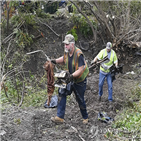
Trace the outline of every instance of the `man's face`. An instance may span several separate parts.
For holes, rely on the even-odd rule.
[[[112,50],[107,48],[106,47],[107,52],[110,52]]]
[[[65,53],[66,52],[68,53],[72,51],[72,44],[70,43],[71,44],[66,44],[64,45],[65,49]]]

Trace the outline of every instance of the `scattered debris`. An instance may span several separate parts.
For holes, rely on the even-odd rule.
[[[125,74],[133,74],[131,75],[135,74],[134,71],[130,71],[132,72],[128,72]]]
[[[98,120],[100,120],[106,123],[114,121],[115,120],[110,117],[108,117],[106,112],[99,112],[98,115]]]
[[[0,136],[2,136],[7,133],[3,130],[0,131]]]
[[[55,96],[52,96],[51,101],[48,107],[47,103],[48,99],[45,101],[44,106],[46,108],[53,108],[57,107],[58,102],[58,98],[56,94]]]

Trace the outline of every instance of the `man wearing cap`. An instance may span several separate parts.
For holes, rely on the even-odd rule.
[[[101,63],[100,67],[99,78],[99,95],[98,100],[101,101],[101,97],[103,94],[103,86],[105,79],[106,77],[107,79],[108,87],[108,91],[109,95],[108,98],[109,102],[112,102],[113,101],[112,96],[112,80],[110,70],[110,66],[111,68],[114,63],[117,68],[118,66],[118,61],[117,56],[115,52],[112,48],[112,43],[110,42],[108,42],[105,49],[102,49],[94,59],[91,63],[92,63],[92,64],[97,62],[97,60],[101,60],[108,55],[108,58],[109,60],[105,62]]]
[[[89,72],[89,70],[87,64],[85,61],[84,56],[81,50],[75,46],[75,40],[73,35],[69,34],[65,36],[65,40],[63,41],[64,45],[64,56],[60,57],[61,58],[51,60],[52,63],[58,63],[62,64],[62,63],[66,66],[66,70],[68,70],[70,74],[69,76],[69,80],[73,81],[73,90],[75,94],[77,102],[78,102],[81,114],[83,119],[83,123],[86,124],[88,123],[88,115],[84,98],[84,94],[86,89],[87,76]],[[57,110],[57,116],[51,118],[52,121],[58,123],[56,122],[62,123],[64,122],[64,118],[66,105],[66,100],[67,96],[62,94],[60,102],[58,103]]]

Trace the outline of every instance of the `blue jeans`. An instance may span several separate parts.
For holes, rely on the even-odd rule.
[[[112,98],[112,82],[111,73],[105,74],[104,74],[100,72],[99,75],[99,96],[102,96],[103,94],[103,86],[105,79],[106,78],[107,78],[108,88],[108,95],[109,93],[108,97],[109,102],[110,101],[114,100]]]
[[[72,90],[74,91],[76,98],[77,101],[79,105],[80,111],[82,115],[83,119],[87,119],[88,118],[87,109],[86,111],[86,106],[84,98],[84,94],[86,89],[86,80],[82,81],[84,82],[77,83],[79,84],[74,83],[73,86]],[[58,103],[57,110],[57,116],[64,119],[66,105],[66,101],[67,97],[66,95],[62,95],[61,98],[60,102]]]

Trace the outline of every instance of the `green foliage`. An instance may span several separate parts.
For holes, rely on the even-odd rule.
[[[85,18],[86,17],[84,17],[80,15],[73,15],[70,20],[74,21],[73,22],[76,26],[77,31],[78,31],[84,35],[85,37],[89,37],[89,36],[93,35],[93,34],[92,30],[90,26],[87,22]],[[92,23],[94,28],[98,27],[96,26],[96,22],[92,20],[89,18],[89,19]]]
[[[13,103],[17,105],[19,104],[17,100],[18,98],[18,93],[19,95],[19,99],[20,101],[22,96],[21,94],[23,91],[23,82],[24,80],[25,85],[24,92],[24,98],[23,102],[22,107],[27,107],[31,106],[38,107],[43,106],[44,103],[47,98],[47,86],[45,85],[45,88],[40,87],[47,82],[45,74],[41,79],[37,79],[36,75],[30,74],[30,77],[26,78],[22,81],[19,80],[22,78],[17,77],[16,80],[16,84],[11,80],[9,79],[5,81],[5,87],[7,88],[7,92],[8,98],[6,97],[4,89],[2,89],[1,94],[1,104],[4,105],[6,103]],[[55,88],[54,93],[54,94],[58,93],[58,88]],[[16,86],[17,85],[18,90],[17,92]]]
[[[35,26],[36,22],[35,19],[35,15],[33,14],[20,13],[17,15],[15,15],[11,17],[10,21],[13,26],[14,27],[15,27],[19,26],[21,22],[23,22],[25,26],[30,25]]]
[[[49,14],[44,13],[39,6],[35,11],[34,10],[32,14],[30,11],[31,5],[28,5],[24,7],[19,7],[19,2],[11,1],[9,6],[18,6],[18,14],[14,13],[10,19],[9,24],[10,33],[14,33],[13,40],[11,40],[9,49],[8,46],[9,41],[7,41],[7,44],[3,44],[2,46],[2,50],[1,54],[3,66],[2,74],[7,74],[5,73],[10,72],[8,78],[7,76],[4,84],[5,84],[6,91],[2,88],[1,95],[1,104],[3,104],[8,103],[17,105],[19,104],[19,100],[21,100],[23,89],[23,82],[25,85],[23,106],[39,106],[43,104],[47,98],[47,89],[45,88],[41,88],[40,85],[42,85],[46,83],[46,77],[40,80],[39,78],[38,81],[36,76],[32,74],[27,78],[25,77],[24,70],[22,70],[22,65],[24,61],[25,63],[27,59],[24,54],[25,54],[25,48],[27,52],[27,50],[31,50],[30,47],[33,42],[33,40],[34,36],[31,34],[31,30],[36,32],[38,28],[36,18],[40,18],[38,17],[45,18],[46,21],[50,18]],[[5,34],[7,21],[5,19],[2,24],[2,32]],[[2,35],[2,39],[5,39],[7,35],[3,34]],[[16,76],[11,76],[15,73]],[[16,69],[18,65],[19,69]],[[57,92],[56,88],[54,92]],[[16,70],[14,71],[12,73],[12,70]],[[8,95],[8,98],[5,96]],[[32,4],[34,4],[33,1]],[[28,48],[26,47],[29,46]]]
[[[25,97],[24,100],[23,106],[26,107],[32,106],[37,107],[42,106],[44,104],[45,100],[46,98],[47,100],[47,94],[46,90],[43,90],[38,88],[38,91],[35,91],[37,90],[33,87],[32,89],[32,87],[28,87],[29,89],[27,92]]]
[[[131,1],[130,4],[130,16],[132,16],[136,18],[138,18],[139,14],[140,16],[141,10],[141,1],[133,0],[135,1]],[[128,5],[129,7],[128,3],[130,2],[126,1],[123,1],[125,2],[121,2],[122,7],[125,9],[129,9],[129,8]]]
[[[34,28],[36,28],[35,23],[36,23],[34,18],[36,17],[33,15],[20,14],[18,15],[13,16],[10,20],[12,25],[14,26],[12,27],[15,27],[13,31],[14,34],[15,32],[16,38],[15,36],[16,42],[18,46],[23,48],[28,45],[32,45],[30,44],[34,42],[33,41],[34,36],[29,34],[26,29],[26,28],[23,27],[28,27],[30,25]],[[22,24],[23,24],[21,28],[18,27]],[[20,22],[23,21],[22,23]]]
[[[75,14],[79,14],[79,13],[76,7],[74,6],[76,5],[72,5],[73,13]]]
[[[19,125],[20,123],[21,125],[21,121],[20,118],[16,119],[14,117],[14,122]]]
[[[31,35],[27,34],[29,33],[24,33],[23,31],[19,29],[18,31],[17,29],[16,36],[16,42],[19,47],[23,47],[24,48],[26,46],[31,44],[32,42],[33,44],[33,37],[35,36]]]
[[[141,99],[141,87],[139,87],[141,84],[137,84],[137,86],[132,89],[131,90],[131,95],[132,93],[131,98],[134,99]]]
[[[135,0],[134,1],[130,1],[130,5],[129,5],[129,1],[117,1],[119,2],[115,1],[100,1],[96,2],[99,4],[97,5],[100,5],[102,10],[106,13],[109,14],[113,14],[117,16],[121,16],[125,11],[126,14],[126,12],[129,8],[128,6],[130,6],[130,12],[130,16],[132,16],[136,18],[140,15],[141,11],[141,1]],[[113,12],[110,12],[111,11]]]
[[[1,38],[3,39],[6,34],[7,25],[7,21],[5,20],[4,20],[1,26],[1,32],[2,30]]]
[[[16,88],[14,87],[16,87],[13,81],[11,80],[7,80],[5,83],[6,90],[8,97],[9,98],[6,97],[4,89],[1,91],[1,101],[2,103],[6,103],[9,102],[9,101],[14,103],[17,104],[17,98],[18,94]],[[17,87],[21,87],[21,83],[22,85],[21,81],[15,78],[16,79]]]
[[[49,13],[45,13],[44,10],[43,12],[41,8],[38,8],[36,11],[37,18],[38,17],[43,18],[47,18],[49,20],[51,18]]]
[[[74,37],[76,42],[78,40],[78,36],[76,32],[76,30],[77,29],[73,28],[71,30],[66,33],[68,34],[72,34]]]
[[[113,124],[114,129],[115,128],[125,127],[123,128],[129,131],[135,131],[136,129],[141,131],[139,128],[140,128],[141,123],[140,118],[141,120],[141,113],[136,111],[133,110],[135,109],[127,109],[124,114],[123,112],[122,115],[121,114],[118,121],[114,121],[116,122]]]
[[[134,91],[134,97],[138,97],[139,101],[140,102],[134,103],[133,102],[134,106],[133,108],[127,108],[123,110],[121,114],[117,115],[115,122],[112,125],[112,127],[111,132],[107,132],[108,138],[112,140],[114,138],[126,137],[131,138],[135,140],[139,140],[137,139],[140,138],[141,132],[141,89],[138,85],[133,91],[132,89],[132,95]],[[127,135],[128,133],[128,137]]]

